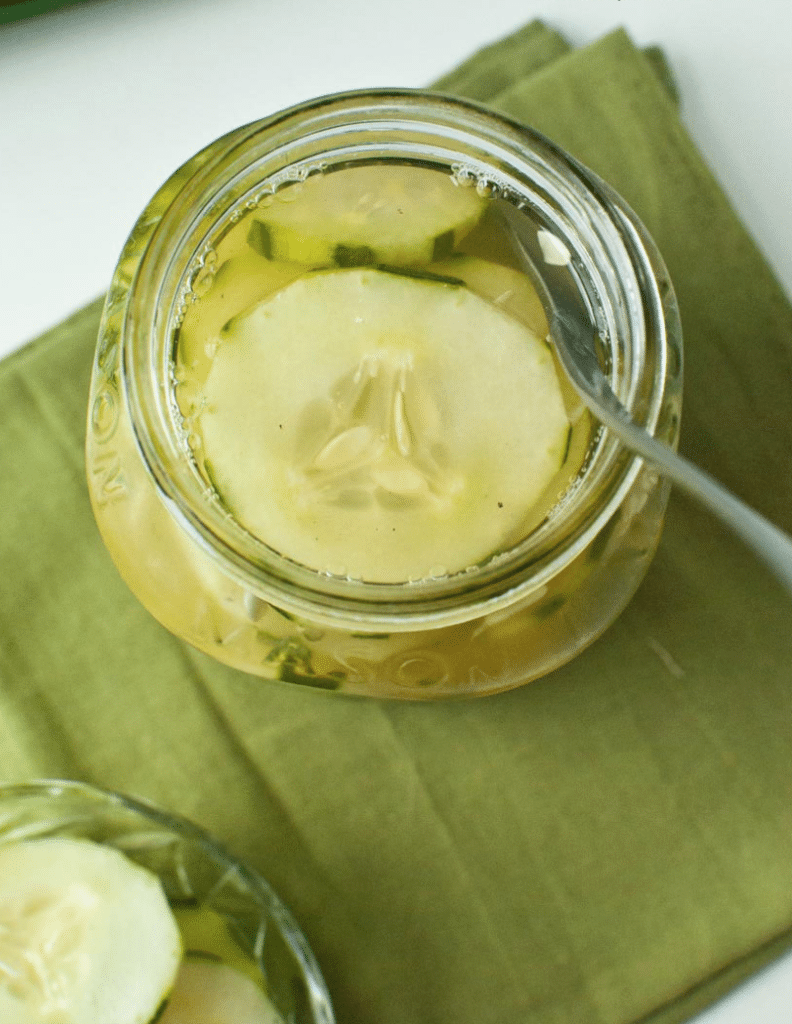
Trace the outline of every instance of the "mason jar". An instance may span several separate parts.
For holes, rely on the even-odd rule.
[[[661,530],[669,486],[592,419],[567,382],[546,338],[547,322],[498,214],[498,204],[509,203],[561,253],[582,309],[595,325],[599,358],[618,397],[638,423],[669,446],[677,442],[681,391],[681,332],[672,286],[652,239],[623,201],[597,177],[537,132],[469,102],[422,91],[354,92],[315,100],[232,132],[210,145],[178,170],[146,207],[124,248],[108,293],[96,352],[88,413],[87,472],[94,513],[105,544],[132,593],[173,634],[231,667],[268,679],[354,694],[415,699],[478,695],[512,688],[556,669],[596,639],[626,606],[650,564]],[[302,557],[248,523],[223,496],[197,430],[218,341],[240,313],[290,289],[289,306],[299,311],[295,281],[342,273],[392,275],[406,296],[413,285],[471,291],[547,343],[569,424],[561,460],[539,503],[491,548],[456,565],[432,564],[420,572],[377,573],[376,560],[399,552],[383,546],[362,571]],[[347,221],[363,220],[369,233],[334,236],[324,221],[351,171],[379,185],[348,201]],[[299,349],[296,388],[314,371],[304,332],[263,360],[264,392],[271,360],[273,391],[261,403],[282,404],[285,375],[273,365]],[[393,248],[389,223],[375,220],[386,204],[407,221],[410,202],[422,210],[431,246]],[[403,460],[411,446],[396,394],[394,457]],[[528,471],[494,438],[489,459],[507,464],[511,480]],[[473,226],[444,219],[447,192],[452,208],[482,207]],[[403,389],[411,363],[401,357],[387,387]],[[358,421],[342,442],[377,434]],[[379,494],[384,503],[409,505],[412,495]],[[367,514],[350,514],[350,545]],[[462,341],[452,357],[463,368],[469,352]],[[482,388],[480,402],[498,406],[491,388]],[[306,504],[322,500],[328,489],[313,489]],[[362,369],[351,366],[345,381],[360,381]],[[370,490],[354,492],[354,501],[372,501]],[[461,516],[447,530],[467,528]]]

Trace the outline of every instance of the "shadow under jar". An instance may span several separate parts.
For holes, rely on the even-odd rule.
[[[328,96],[234,131],[203,150],[174,174],[145,209],[125,246],[108,294],[95,360],[88,415],[87,470],[93,510],[106,546],[133,594],[174,634],[226,664],[261,677],[356,694],[415,699],[484,694],[511,688],[554,670],[593,642],[623,609],[646,572],[659,538],[669,486],[589,417],[559,367],[547,337],[547,322],[497,209],[510,202],[541,232],[548,259],[563,262],[598,336],[599,356],[617,395],[636,421],[669,445],[677,441],[681,391],[681,333],[673,292],[660,256],[636,217],[608,186],[541,135],[473,104],[421,92],[383,91]]]

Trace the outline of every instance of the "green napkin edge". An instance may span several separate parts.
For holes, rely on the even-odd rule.
[[[481,48],[449,72],[432,82],[431,87],[434,91],[464,95],[483,103],[489,103],[502,93],[507,93],[513,86],[519,88],[520,82],[551,64],[557,59],[575,51],[566,38],[539,19],[534,19],[513,34]],[[661,47],[657,45],[650,45],[642,49],[643,56],[672,101],[678,105],[680,98],[679,89],[671,67]],[[617,29],[611,35],[629,36],[622,29]]]
[[[65,318],[57,324],[31,339],[0,360],[0,375],[4,376],[22,368],[27,361],[36,357],[40,349],[46,349],[52,344],[56,344],[59,337],[89,329],[93,321],[96,325],[94,333],[98,336],[99,324],[105,300],[105,294],[97,297]]]
[[[713,1006],[743,983],[755,977],[764,969],[769,967],[792,948],[792,927],[744,957],[736,960],[700,983],[646,1016],[635,1021],[634,1024],[685,1024],[698,1014]]]
[[[448,73],[433,81],[430,88],[435,91],[462,95],[474,98],[481,102],[486,102],[514,83],[515,79],[523,79],[533,74],[562,56],[570,52],[571,46],[561,34],[548,28],[541,20],[533,20],[514,33],[478,50]]]

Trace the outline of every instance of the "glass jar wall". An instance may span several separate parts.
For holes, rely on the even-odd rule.
[[[194,157],[155,196],[130,235],[109,290],[96,354],[89,408],[87,463],[92,504],[105,544],[134,595],[173,633],[219,660],[257,676],[351,693],[407,698],[434,698],[488,693],[516,686],[559,667],[601,634],[625,606],[647,570],[659,538],[668,487],[589,417],[553,360],[567,423],[558,461],[533,502],[499,533],[490,531],[485,507],[444,520],[426,552],[445,544],[444,560],[413,572],[408,561],[395,559],[393,572],[376,571],[395,549],[366,537],[369,524],[407,521],[401,510],[456,493],[441,452],[456,436],[446,423],[418,410],[413,355],[388,340],[373,359],[363,347],[331,387],[334,433],[314,424],[319,454],[299,479],[310,488],[303,513],[298,488],[285,501],[279,540],[251,520],[243,486],[229,499],[224,480],[251,455],[248,442],[219,463],[206,412],[217,401],[218,350],[243,352],[250,309],[279,310],[277,317],[307,316],[317,280],[403,298],[399,324],[411,323],[409,305],[429,300],[462,309],[469,323],[496,324],[491,309],[542,342],[547,324],[498,214],[499,204],[512,203],[563,254],[582,309],[596,324],[602,362],[618,395],[637,421],[670,445],[677,441],[681,383],[681,335],[673,293],[660,257],[636,218],[607,186],[538,134],[466,102],[407,91],[348,94],[321,99],[233,132]],[[530,469],[496,430],[524,434],[521,410],[485,383],[495,358],[486,348],[467,376],[483,384],[467,401],[473,425],[498,406],[495,433],[467,425],[519,497]],[[343,552],[362,559],[352,569],[287,546],[293,525],[332,497]],[[274,352],[262,371],[262,402],[275,409],[294,378],[300,395],[315,368],[304,330]],[[454,531],[472,532],[475,520],[485,548],[459,546]],[[448,365],[474,360],[461,331]],[[418,529],[401,552],[420,550],[423,534]],[[289,358],[298,369],[276,370],[275,361]],[[277,493],[274,469],[262,486]],[[508,503],[492,501],[493,522]]]

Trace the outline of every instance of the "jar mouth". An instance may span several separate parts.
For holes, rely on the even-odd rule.
[[[676,314],[667,274],[651,239],[626,205],[608,186],[541,134],[471,102],[425,91],[380,90],[345,93],[313,100],[236,131],[206,149],[177,173],[183,181],[154,230],[136,272],[126,313],[122,376],[138,448],[169,511],[194,542],[245,589],[289,612],[332,624],[399,630],[464,621],[494,611],[540,588],[585,550],[616,513],[643,465],[603,427],[596,432],[581,471],[551,512],[519,543],[477,566],[450,575],[402,583],[376,583],[318,572],[283,556],[246,531],[218,502],[207,498],[207,486],[186,454],[175,399],[162,382],[173,381],[173,328],[193,298],[193,289],[219,231],[259,203],[262,194],[337,164],[384,160],[421,161],[466,175],[482,195],[517,206],[565,245],[582,305],[596,325],[612,387],[633,418],[652,433],[658,434],[668,372],[667,316]]]

